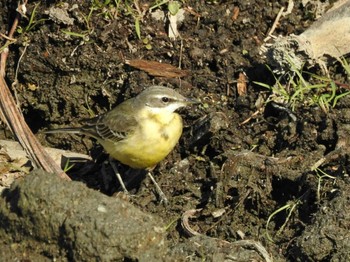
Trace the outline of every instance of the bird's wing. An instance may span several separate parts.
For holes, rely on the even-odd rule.
[[[134,109],[131,104],[124,102],[112,110],[102,115],[92,119],[85,121],[84,125],[81,129],[82,133],[92,136],[98,139],[107,140],[111,140],[115,142],[125,139],[129,133],[133,132],[137,124],[137,121],[135,117],[135,113]]]

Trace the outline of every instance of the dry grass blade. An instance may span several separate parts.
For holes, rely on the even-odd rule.
[[[28,126],[22,116],[18,109],[6,83],[3,77],[0,76],[0,114],[4,119],[5,117],[4,121],[8,126],[11,131],[15,135],[17,139],[30,157],[35,167],[39,167],[50,173],[54,173],[66,179],[70,179],[61,169],[51,158],[45,151]]]
[[[6,63],[9,52],[9,48],[5,48],[1,53],[0,70],[0,118],[6,123],[8,127],[15,136],[21,145],[27,153],[32,161],[33,165],[36,167],[41,168],[50,173],[54,173],[65,179],[70,180],[70,179],[45,151],[26,123],[13,98],[4,78],[6,71]],[[12,39],[20,18],[26,13],[26,0],[23,3],[18,5],[16,18],[14,20],[8,35],[8,39]]]

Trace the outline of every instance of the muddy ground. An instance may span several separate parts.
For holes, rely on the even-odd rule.
[[[267,68],[259,50],[280,9],[287,6],[288,1],[192,1],[184,1],[185,18],[178,28],[181,36],[174,40],[168,39],[166,22],[153,18],[149,9],[154,3],[150,1],[138,1],[138,8],[134,2],[116,1],[105,5],[100,1],[38,1],[27,3],[28,17],[20,20],[20,31],[15,34],[16,42],[11,45],[6,78],[9,84],[14,81],[16,67],[19,61],[17,95],[26,120],[43,145],[88,154],[93,157],[95,165],[89,164],[89,169],[76,165],[68,172],[72,179],[83,182],[84,186],[119,202],[120,190],[102,149],[93,139],[72,135],[43,135],[42,130],[79,124],[79,120],[106,112],[122,101],[136,95],[146,87],[157,84],[172,87],[185,96],[201,99],[203,104],[180,110],[185,124],[184,133],[176,149],[152,171],[170,202],[165,206],[160,203],[151,181],[142,174],[120,165],[119,169],[128,182],[128,189],[133,196],[126,200],[147,215],[153,215],[167,230],[163,236],[166,249],[151,257],[156,260],[218,260],[247,261],[253,259],[264,261],[262,253],[250,245],[243,245],[233,254],[221,247],[242,240],[251,240],[261,245],[275,261],[350,261],[349,147],[350,121],[349,108],[350,99],[347,95],[326,112],[316,105],[298,103],[292,111],[288,104],[281,106],[257,102],[269,96],[271,91],[254,83],[274,84],[274,77]],[[1,233],[1,254],[12,260],[109,260],[142,260],[139,254],[121,253],[115,257],[103,257],[86,252],[77,257],[75,247],[63,244],[59,237],[43,234],[36,238],[34,232],[18,226],[25,213],[35,221],[35,214],[21,210],[25,206],[12,202],[23,196],[16,191],[23,191],[29,180],[17,185],[3,194]],[[300,1],[296,1],[292,13],[281,19],[274,35],[300,34],[315,20],[315,3],[304,7]],[[128,65],[125,60],[140,59],[165,63],[187,70],[187,76],[171,78],[155,76]],[[0,33],[6,33],[13,20],[18,1],[0,1]],[[329,64],[330,78],[348,86],[349,82],[340,63]],[[247,94],[237,93],[237,82],[241,72],[246,73]],[[192,215],[188,222],[194,234],[202,234],[191,239],[180,218],[192,211]],[[64,17],[57,18],[48,11],[54,7],[64,11]],[[140,18],[140,40],[135,29],[135,21]],[[36,5],[34,20],[28,27],[28,23]],[[321,75],[319,68],[315,67],[307,70]],[[256,252],[239,256],[242,249]],[[65,191],[57,198],[73,197]],[[167,11],[167,5],[153,9]],[[40,185],[49,188],[56,181]],[[311,168],[320,162],[318,172]],[[205,243],[199,238],[208,235]],[[5,208],[14,206],[7,214]],[[114,7],[116,2],[120,2],[119,8]],[[67,212],[60,204],[62,212]]]

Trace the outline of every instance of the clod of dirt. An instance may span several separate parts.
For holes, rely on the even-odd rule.
[[[167,250],[164,240],[165,235],[158,218],[142,212],[127,202],[120,199],[110,198],[96,191],[87,188],[81,183],[65,181],[53,175],[47,174],[42,171],[35,171],[22,180],[14,183],[10,189],[4,192],[0,201],[0,237],[3,248],[0,248],[0,257],[16,244],[17,258],[21,259],[30,250],[37,254],[45,254],[53,259],[81,261],[91,261],[92,259],[102,261],[118,261],[125,258],[136,259],[140,261],[156,261],[161,260]]]
[[[74,19],[70,17],[66,9],[68,6],[65,6],[66,8],[60,8],[52,7],[48,10],[47,14],[48,12],[50,19],[58,23],[61,23],[67,25],[73,25],[74,23]]]
[[[249,245],[243,245],[241,240],[235,243],[231,243],[202,235],[193,237],[180,244],[173,249],[171,256],[177,256],[177,257],[181,254],[186,253],[194,257],[196,253],[202,260],[209,261],[233,261],[237,262],[250,261],[272,261],[268,255],[263,260],[261,254],[253,247]]]
[[[349,25],[350,19],[350,1],[346,1],[343,5],[326,13],[303,33],[299,35],[293,35],[286,37],[280,37],[276,38],[273,45],[267,49],[266,54],[269,64],[275,66],[277,72],[288,72],[293,65],[298,71],[307,62],[311,65],[320,64],[326,71],[326,65],[322,60],[329,57],[338,59],[342,56],[349,53],[350,49],[348,44],[350,39]]]
[[[337,196],[331,201],[321,206],[322,212],[318,213],[313,224],[308,226],[301,236],[296,240],[296,246],[293,251],[294,257],[297,258],[308,258],[304,260],[315,261],[327,261],[331,253],[332,261],[350,261],[350,234],[349,230],[350,224],[350,214],[348,211],[350,208],[350,196],[345,197],[348,191],[342,190],[336,191]],[[344,187],[349,187],[345,182]]]
[[[228,127],[228,119],[226,115],[224,113],[220,112],[216,112],[207,115],[198,120],[194,123],[191,131],[192,135],[190,139],[189,143],[192,147],[199,144],[204,141],[207,141],[209,137],[210,137],[214,134],[215,134],[220,130]]]

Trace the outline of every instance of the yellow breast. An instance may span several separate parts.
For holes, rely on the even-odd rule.
[[[153,167],[167,156],[173,149],[177,143],[182,133],[183,126],[181,116],[176,113],[159,113],[155,114],[147,111],[140,113],[138,122],[139,124],[135,129],[135,131],[129,135],[126,139],[113,143],[110,141],[100,141],[101,144],[110,155],[122,163],[134,168],[138,168],[143,169]]]

